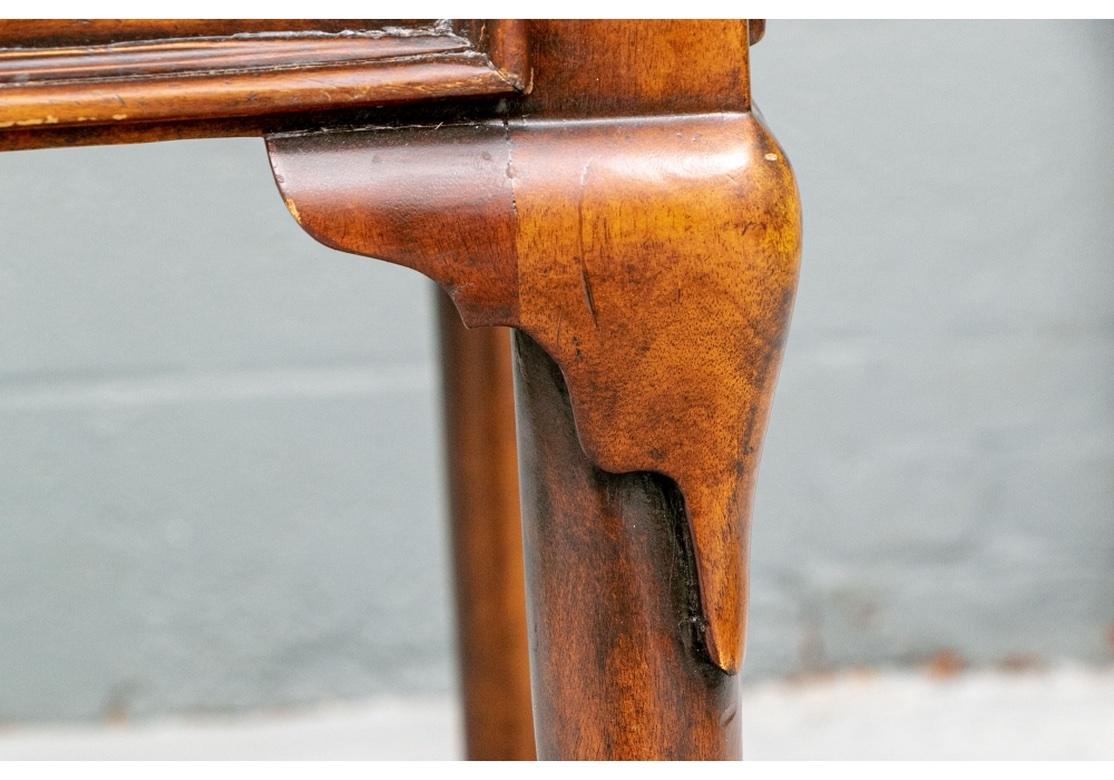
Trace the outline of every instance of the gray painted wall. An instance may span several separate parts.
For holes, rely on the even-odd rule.
[[[2,154],[0,167],[0,720],[79,718],[283,705],[332,698],[449,689],[453,680],[432,304],[428,284],[409,271],[325,250],[299,231],[277,198],[259,140],[227,140]],[[761,677],[846,665],[910,663],[947,648],[978,664],[1021,655],[1108,661],[1114,652],[1114,261],[1113,26],[1108,23],[774,23],[753,56],[755,97],[798,170],[806,217],[804,268],[793,329],[769,430],[755,512],[749,674]]]

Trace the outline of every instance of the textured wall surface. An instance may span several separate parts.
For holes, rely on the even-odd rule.
[[[272,706],[334,698],[447,689],[453,679],[432,303],[428,285],[409,271],[326,250],[299,231],[274,191],[260,140],[227,140],[0,154],[0,722]],[[845,665],[915,663],[946,648],[975,663],[993,664],[1018,656],[1110,660],[1114,604],[1114,149],[1108,134],[1114,115],[1114,26],[1107,23],[773,23],[753,57],[755,98],[798,169],[806,217],[805,257],[797,310],[767,441],[755,514],[749,675],[766,676]]]
[[[754,54],[755,97],[798,170],[805,217],[805,256],[793,329],[769,430],[756,509],[750,662],[754,673],[841,664],[912,661],[948,648],[975,662],[990,663],[1016,656],[1072,656],[1098,661],[1114,658],[1114,190],[1114,149],[1108,130],[1114,119],[1114,26],[1110,23],[785,23],[774,23]]]

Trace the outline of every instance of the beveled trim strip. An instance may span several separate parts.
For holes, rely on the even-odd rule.
[[[525,54],[522,26],[516,22],[445,22],[397,27],[387,23],[375,28],[340,31],[305,31],[303,22],[290,23],[298,32],[268,31],[205,37],[188,37],[188,22],[177,23],[172,38],[104,43],[86,46],[28,47],[5,44],[5,23],[0,22],[0,130],[102,126],[127,127],[149,123],[213,121],[420,101],[435,98],[512,94],[522,89]],[[66,41],[65,25],[75,22],[59,22],[59,40]],[[0,132],[0,148],[10,146]]]

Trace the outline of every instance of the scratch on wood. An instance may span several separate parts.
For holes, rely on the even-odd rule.
[[[52,115],[47,115],[44,117],[35,117],[22,120],[16,120],[0,122],[0,128],[31,126],[47,124],[55,124],[59,122],[58,118]],[[84,117],[79,118],[84,120]]]
[[[286,197],[284,200],[286,206],[293,217],[298,224],[301,224],[301,217],[296,204],[292,198]]]
[[[511,206],[513,215],[517,220],[518,212],[515,191],[515,184],[514,180],[515,176],[513,165],[513,147],[508,120],[504,118],[503,122],[504,140],[507,151],[507,162],[505,172],[506,178],[510,184]]]
[[[584,194],[591,164],[589,160],[584,166],[581,172],[577,206],[578,210],[578,257],[580,265],[580,276],[582,291],[585,303],[594,325],[598,326],[597,315],[595,308],[593,295],[585,258],[584,229]]]

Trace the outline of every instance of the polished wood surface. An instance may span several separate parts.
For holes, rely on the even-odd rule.
[[[56,23],[53,41],[44,45],[42,22],[0,21],[0,130],[58,130],[72,126],[104,126],[97,137],[103,141],[115,140],[110,131],[118,127],[126,140],[137,140],[145,131],[160,139],[173,130],[166,123],[215,123],[218,134],[221,120],[343,108],[384,106],[439,98],[511,94],[522,88],[525,64],[521,22],[396,22],[357,19],[341,29],[334,21],[315,26],[304,20],[247,24],[173,21],[112,24]],[[35,144],[33,139],[0,136],[0,143],[16,148]]]
[[[762,36],[763,25],[744,21],[557,21],[409,23],[359,40],[332,28],[249,29],[260,59],[291,67],[252,66],[252,54],[219,30],[210,43],[178,21],[173,44],[157,33],[112,41],[103,27],[52,40],[33,26],[8,32],[46,49],[31,77],[0,84],[0,148],[264,133],[276,183],[291,214],[305,230],[328,246],[409,266],[440,283],[467,325],[516,328],[521,474],[534,719],[540,756],[550,758],[733,758],[739,756],[738,675],[743,653],[749,513],[761,442],[794,295],[800,250],[799,200],[786,155],[751,108],[748,46]],[[521,682],[503,682],[508,696],[494,706],[500,671],[514,667],[513,589],[505,451],[492,443],[488,458],[453,465],[465,697],[492,707],[468,732],[485,751],[513,730],[522,745]],[[476,365],[446,364],[447,377],[472,393],[485,386],[496,402],[483,412],[473,396],[449,408],[449,432],[466,452],[505,438],[505,364],[489,363],[488,347],[462,344],[446,361],[471,353]],[[0,83],[5,60],[27,71],[30,52],[0,52]],[[490,534],[486,551],[470,534]],[[485,570],[485,553],[501,563]]]
[[[348,30],[371,30],[384,27],[421,28],[433,26],[435,20],[394,20],[322,19],[297,20],[281,19],[0,19],[0,41],[6,47],[25,47],[88,46],[134,41],[220,37],[258,33],[313,32],[339,33]]]
[[[505,328],[465,329],[451,300],[438,291],[438,305],[442,361],[451,536],[456,587],[457,636],[466,754],[472,760],[529,760],[535,757],[526,631],[524,579],[509,335]]]
[[[542,348],[526,334],[516,335],[515,365],[530,615],[530,641],[535,660],[532,670],[539,757],[545,759],[655,759],[690,760],[739,758],[738,677],[716,668],[703,650],[693,557],[680,493],[669,479],[649,473],[611,474],[596,467],[580,447],[562,372]]]
[[[748,110],[750,106],[748,54],[749,26],[745,20],[647,20],[625,21],[531,20],[528,29],[533,89],[523,99],[523,112],[528,115],[599,117],[653,116]]]
[[[524,333],[555,361],[563,376],[580,446],[591,464],[605,472],[655,474],[673,484],[692,552],[691,598],[698,610],[673,632],[694,632],[689,654],[732,676],[742,660],[749,512],[760,445],[796,284],[801,224],[796,188],[785,154],[749,108],[747,61],[749,26],[739,23],[617,23],[531,22],[533,92],[523,100],[529,116],[335,133],[297,133],[273,136],[267,143],[279,188],[299,225],[330,246],[411,266],[444,285],[468,325],[509,325]],[[549,500],[526,523],[533,636],[563,636],[570,645],[531,641],[540,744],[561,729],[561,716],[600,725],[617,716],[609,700],[582,686],[579,698],[538,682],[538,670],[567,661],[571,646],[600,646],[621,624],[606,620],[587,629],[571,609],[548,610],[557,588],[586,590],[587,568],[531,567],[538,560],[529,528],[545,521]],[[597,568],[616,554],[598,512],[568,511],[552,522],[574,523],[579,546],[568,545],[564,554],[593,556]],[[649,729],[646,743],[621,749],[609,737],[597,744],[559,737],[543,755],[581,758],[615,753],[666,754],[660,731]],[[610,659],[612,673],[643,682],[642,696],[652,702],[654,682],[640,673],[648,648],[634,643]],[[527,495],[552,495],[552,479],[568,487],[570,470],[541,468],[522,470]],[[695,711],[665,729],[677,743],[700,743],[705,727]],[[631,611],[655,585],[646,581],[615,596]],[[656,716],[652,708],[628,712],[615,728],[641,734],[641,718]],[[534,404],[519,426],[557,412]],[[720,738],[706,755],[729,754],[731,741]],[[582,69],[608,77],[588,90]],[[645,565],[637,577],[661,577],[660,567]],[[678,75],[677,55],[684,52],[686,70]],[[610,552],[592,550],[591,539]]]
[[[760,443],[796,282],[800,224],[795,185],[783,152],[758,120],[746,111],[615,120],[495,121],[440,127],[275,137],[268,142],[277,180],[291,211],[305,229],[327,245],[411,266],[446,286],[468,325],[509,325],[528,332],[553,356],[567,376],[581,443],[595,463],[612,472],[651,471],[669,476],[680,486],[693,536],[709,653],[724,670],[736,671],[741,657],[748,513]]]

